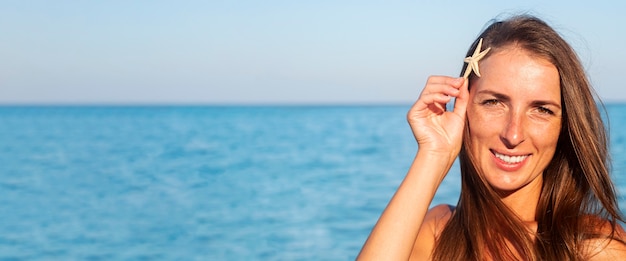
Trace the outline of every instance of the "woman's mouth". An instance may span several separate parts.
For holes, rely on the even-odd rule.
[[[522,168],[527,160],[531,154],[523,155],[509,155],[496,152],[492,150],[492,155],[494,155],[494,160],[497,167],[505,171],[516,171]]]
[[[493,151],[493,154],[499,159],[503,161],[508,164],[514,164],[519,163],[526,159],[529,155],[513,156],[503,154]]]

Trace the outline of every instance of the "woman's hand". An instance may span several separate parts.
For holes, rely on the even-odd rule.
[[[466,109],[469,97],[468,84],[468,80],[463,78],[456,78],[444,76],[430,76],[419,98],[408,112],[407,117],[409,124],[418,143],[420,151],[438,154],[444,156],[449,156],[449,160],[450,164],[454,161],[460,150],[462,142],[463,130],[465,122]],[[453,111],[446,111],[446,105],[453,97],[456,98]]]
[[[419,145],[419,150],[406,176],[384,211],[363,247],[357,260],[408,260],[413,252],[415,258],[428,257],[434,248],[435,235],[428,225],[421,231],[426,214],[438,187],[453,163],[460,150],[465,120],[465,116],[469,95],[467,81],[462,78],[456,78],[441,76],[431,76],[428,81],[420,97],[408,112],[407,118]],[[456,97],[454,109],[451,113],[445,110],[446,103],[450,101],[452,97]]]

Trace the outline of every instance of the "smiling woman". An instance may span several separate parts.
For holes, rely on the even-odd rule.
[[[408,120],[420,148],[408,173],[372,231],[360,254],[359,259],[383,260],[589,260],[622,259],[626,257],[625,233],[618,223],[624,220],[617,206],[615,190],[609,177],[607,139],[603,123],[595,103],[592,88],[574,51],[549,25],[535,17],[519,16],[491,24],[474,42],[468,53],[469,78],[455,78],[443,76],[431,76],[418,100],[408,113]],[[435,193],[458,155],[461,163],[462,187],[458,206],[441,205],[428,209]],[[444,105],[456,96],[454,109],[447,112]],[[479,59],[473,59],[476,54],[483,54]],[[488,49],[480,53],[482,44]]]
[[[527,197],[538,198],[542,182],[541,174],[553,157],[561,127],[561,99],[559,77],[556,67],[546,60],[533,57],[525,50],[515,45],[499,49],[482,63],[483,70],[490,72],[483,77],[477,78],[472,85],[467,110],[467,116],[471,145],[469,149],[474,156],[478,168],[487,182],[497,190],[512,191],[525,188],[532,191],[515,193],[513,198],[506,197],[507,201],[515,200],[514,196],[524,201]],[[534,211],[524,214],[529,219],[534,219]]]

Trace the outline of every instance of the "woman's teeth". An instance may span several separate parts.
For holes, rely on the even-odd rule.
[[[521,162],[526,158],[528,157],[528,155],[520,156],[510,156],[494,152],[494,154],[496,157],[509,164],[513,164]]]

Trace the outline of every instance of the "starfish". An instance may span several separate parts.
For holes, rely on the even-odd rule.
[[[483,39],[481,38],[474,52],[471,56],[464,58],[464,62],[468,63],[463,77],[466,78],[469,76],[472,71],[474,71],[477,76],[481,77],[479,69],[478,62],[488,53],[491,48],[492,47],[490,47],[485,50],[481,52],[480,50],[482,46],[482,41]]]

